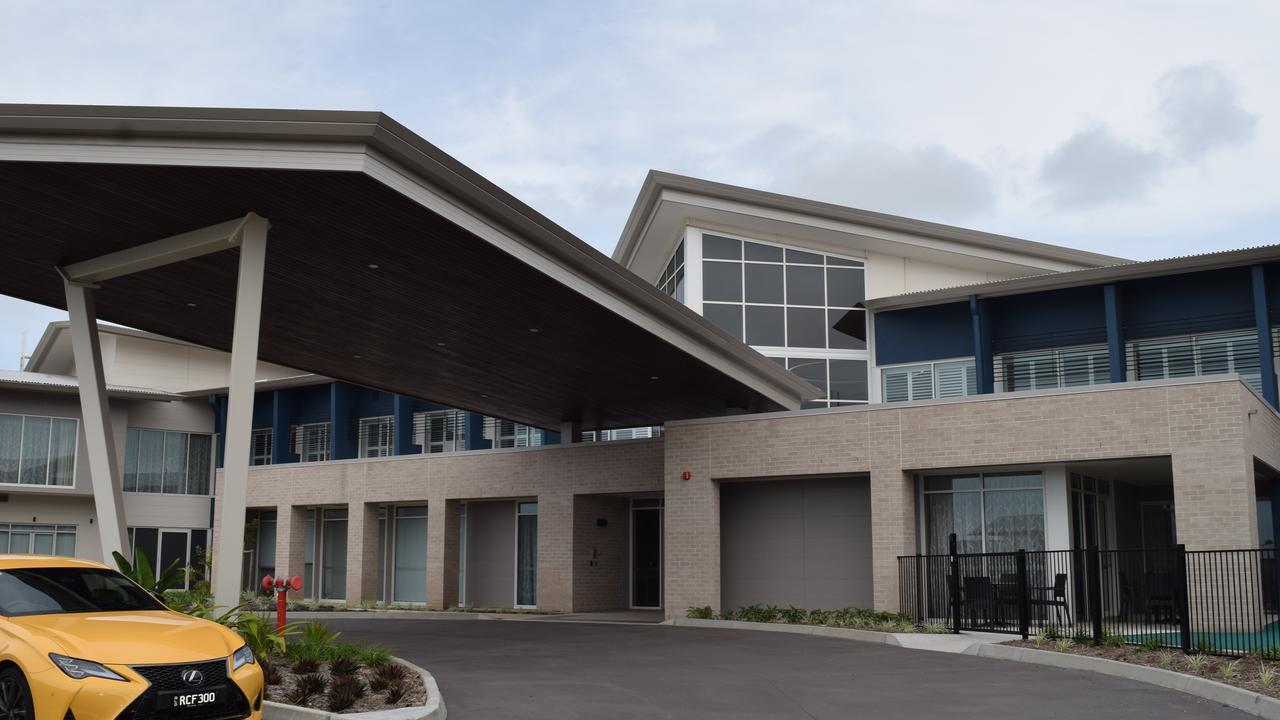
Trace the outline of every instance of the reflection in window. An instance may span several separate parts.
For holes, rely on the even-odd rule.
[[[770,357],[776,362],[816,387],[822,394],[821,399],[805,402],[803,408],[817,408],[866,403],[868,399],[867,370],[867,361],[858,359],[820,358],[786,358]]]
[[[1138,380],[1189,377],[1200,375],[1235,373],[1261,394],[1261,376],[1257,335],[1252,330],[1208,335],[1171,338],[1133,342],[1129,355]]]
[[[4,414],[0,414],[0,483],[15,484],[60,486],[67,487],[73,485],[78,432],[78,424],[76,419]]]

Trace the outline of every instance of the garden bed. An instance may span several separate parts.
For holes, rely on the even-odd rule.
[[[308,625],[304,631],[290,640],[286,653],[261,660],[267,682],[266,699],[272,702],[338,713],[364,712],[426,705],[429,692],[415,667],[396,661],[384,648],[349,645],[336,642],[338,633],[328,631],[319,625]]]
[[[847,608],[836,610],[813,609],[808,610],[792,606],[786,608],[764,605],[754,605],[731,609],[725,609],[716,614],[709,606],[689,608],[686,615],[688,619],[752,622],[852,629],[891,633],[944,633],[949,632],[945,626],[937,624],[919,624],[908,615],[860,608]]]
[[[1009,646],[1095,657],[1176,672],[1217,682],[1280,699],[1280,662],[1265,660],[1259,656],[1225,657],[1199,653],[1185,654],[1179,650],[1146,648],[1127,645],[1096,645],[1090,642],[1080,642],[1069,639],[1048,639],[1041,637],[1024,641],[1020,640],[1002,643]]]

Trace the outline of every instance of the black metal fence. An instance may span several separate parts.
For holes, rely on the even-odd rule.
[[[1018,634],[1025,638],[1036,634],[1233,655],[1251,653],[1280,657],[1280,589],[1274,548],[1191,552],[1180,546],[1168,549],[1027,551],[997,553],[899,556],[900,610],[922,623],[944,624],[955,631],[967,630]]]

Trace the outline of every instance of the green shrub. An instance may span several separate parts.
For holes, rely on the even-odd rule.
[[[1115,648],[1126,646],[1126,639],[1124,636],[1115,634],[1104,633],[1103,637],[1097,644],[1102,647]]]
[[[302,627],[301,631],[298,635],[296,642],[300,644],[307,644],[316,646],[327,647],[334,645],[342,634],[338,631],[332,631],[322,624],[318,623],[310,623]]]
[[[687,617],[691,619],[698,619],[709,620],[715,618],[715,614],[710,606],[703,606],[699,607],[689,607],[687,611]]]
[[[728,621],[739,619],[736,615],[733,609],[726,608],[721,610],[719,614],[717,619]]]
[[[793,606],[776,611],[774,619],[779,622],[790,624],[803,624],[808,621],[809,611]]]
[[[280,684],[283,678],[282,673],[278,665],[275,661],[270,661],[262,660],[260,663],[262,670],[265,684],[274,686]]]
[[[332,676],[336,677],[353,675],[361,668],[354,655],[345,653],[334,656],[329,664],[329,670]]]
[[[302,675],[318,672],[321,666],[320,658],[312,657],[298,657],[293,660],[292,669],[295,674]]]
[[[827,625],[830,620],[832,614],[830,611],[819,609],[814,609],[809,611],[805,622],[811,625]]]
[[[120,573],[158,597],[162,597],[167,591],[180,587],[184,580],[184,572],[176,559],[158,574],[154,571],[149,559],[140,547],[135,549],[132,562],[116,550],[111,553]]]
[[[377,645],[359,648],[358,659],[361,665],[374,670],[393,663],[392,654],[389,649]]]
[[[1163,643],[1159,636],[1154,635],[1150,635],[1145,637],[1140,646],[1143,651],[1154,652],[1158,651],[1163,647]]]

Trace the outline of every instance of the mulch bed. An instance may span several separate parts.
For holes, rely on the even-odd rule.
[[[1203,654],[1195,655],[1186,655],[1177,650],[1148,651],[1136,646],[1105,647],[1084,643],[1074,643],[1067,649],[1059,648],[1052,640],[1038,644],[1033,640],[1019,640],[1003,644],[1018,647],[1096,657],[1178,672],[1215,681],[1280,699],[1280,661],[1267,661],[1255,656],[1234,658]],[[1260,674],[1268,670],[1276,674],[1269,682],[1260,679]],[[1193,668],[1193,663],[1201,663],[1198,668]]]

